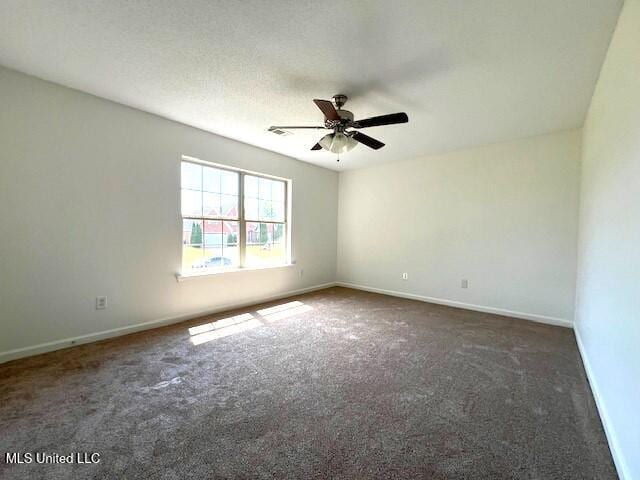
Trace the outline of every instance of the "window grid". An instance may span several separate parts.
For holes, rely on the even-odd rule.
[[[184,221],[198,221],[201,225],[201,247],[203,259],[207,250],[205,221],[217,221],[222,222],[222,235],[224,235],[224,223],[238,223],[236,242],[234,246],[238,248],[238,262],[234,266],[222,263],[227,258],[223,255],[226,248],[222,237],[221,255],[222,259],[220,265],[206,266],[207,269],[219,269],[227,267],[243,268],[257,266],[276,266],[285,263],[288,257],[288,182],[263,175],[236,170],[194,161],[182,160],[181,165],[188,164],[197,166],[203,169],[200,175],[200,191],[183,186],[181,177],[181,192],[189,191],[201,194],[200,208],[200,215],[186,214],[180,214],[183,221],[183,270],[185,269],[184,260],[184,249],[186,244],[184,238]],[[204,203],[204,193],[213,193],[205,188],[204,168],[208,168],[237,175],[237,196],[235,216],[228,216],[220,207],[218,215],[205,214]],[[282,200],[276,202],[282,205],[280,220],[261,219],[262,213],[259,209],[257,218],[246,218],[246,209],[245,200],[249,198],[257,200],[259,206],[262,199],[274,204],[273,189],[273,184],[281,184],[278,194]],[[276,261],[256,262],[251,263],[247,258],[247,244],[253,251],[257,247],[263,250],[282,250],[282,254]],[[258,179],[258,198],[252,197],[245,197],[245,181],[247,177]],[[261,198],[260,186],[265,180],[270,186],[269,198]],[[222,176],[220,176],[219,195],[225,195],[222,191]],[[259,224],[258,237],[255,237],[255,224]],[[281,226],[277,239],[275,238],[276,226]],[[246,229],[248,224],[252,225],[250,230]],[[248,241],[248,235],[253,237]]]

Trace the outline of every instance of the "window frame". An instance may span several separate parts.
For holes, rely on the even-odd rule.
[[[179,215],[182,226],[185,220],[203,221],[203,249],[204,247],[204,221],[238,222],[238,240],[239,256],[238,265],[228,266],[210,267],[199,270],[191,269],[185,270],[182,261],[184,253],[184,244],[181,236],[181,266],[179,276],[185,277],[221,273],[227,271],[279,268],[291,265],[291,254],[290,205],[291,179],[289,179],[214,163],[183,155],[180,160],[179,205]],[[203,211],[200,216],[182,214],[182,163],[189,163],[197,165],[235,173],[238,175],[238,218],[225,218],[221,216],[204,215]],[[246,175],[254,177],[282,182],[284,186],[283,198],[284,204],[284,214],[283,221],[261,220],[247,220],[245,216],[245,200],[244,189]],[[284,259],[282,263],[259,265],[246,265],[247,230],[246,223],[263,223],[283,226],[283,243],[285,250]]]

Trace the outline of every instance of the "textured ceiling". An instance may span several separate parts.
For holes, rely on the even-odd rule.
[[[5,0],[0,3],[0,64],[175,120],[329,168],[353,168],[581,126],[623,1],[619,0],[449,0],[313,2],[303,1],[267,1],[149,0],[135,1]],[[343,156],[339,165],[331,153],[308,151],[323,133],[311,130],[282,138],[266,131],[270,124],[320,124],[323,118],[311,98],[328,98],[339,92],[350,96],[347,106],[359,118],[406,110],[410,124],[370,128],[365,131],[388,145],[376,152],[361,145]]]

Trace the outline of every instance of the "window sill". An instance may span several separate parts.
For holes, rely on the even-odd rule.
[[[213,269],[196,272],[182,273],[176,273],[175,275],[177,282],[182,282],[202,278],[227,274],[231,274],[243,272],[249,272],[279,269],[296,267],[294,263],[287,263],[287,264],[256,267],[233,268],[223,269]]]

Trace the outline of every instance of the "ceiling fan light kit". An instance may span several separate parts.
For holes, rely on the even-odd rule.
[[[325,135],[318,143],[324,149],[337,154],[345,153],[353,149],[358,143],[357,141],[341,132],[334,133]]]
[[[323,112],[325,119],[323,126],[271,126],[268,130],[275,133],[293,129],[324,129],[333,130],[333,132],[322,137],[319,142],[314,145],[310,150],[319,150],[323,149],[336,154],[346,153],[361,143],[375,150],[382,148],[385,144],[357,130],[370,127],[403,123],[408,122],[408,115],[403,112],[367,118],[362,120],[354,121],[353,113],[342,108],[348,99],[346,95],[340,94],[333,96],[333,101],[317,99],[313,100],[316,105]],[[356,129],[355,131],[346,129]]]

